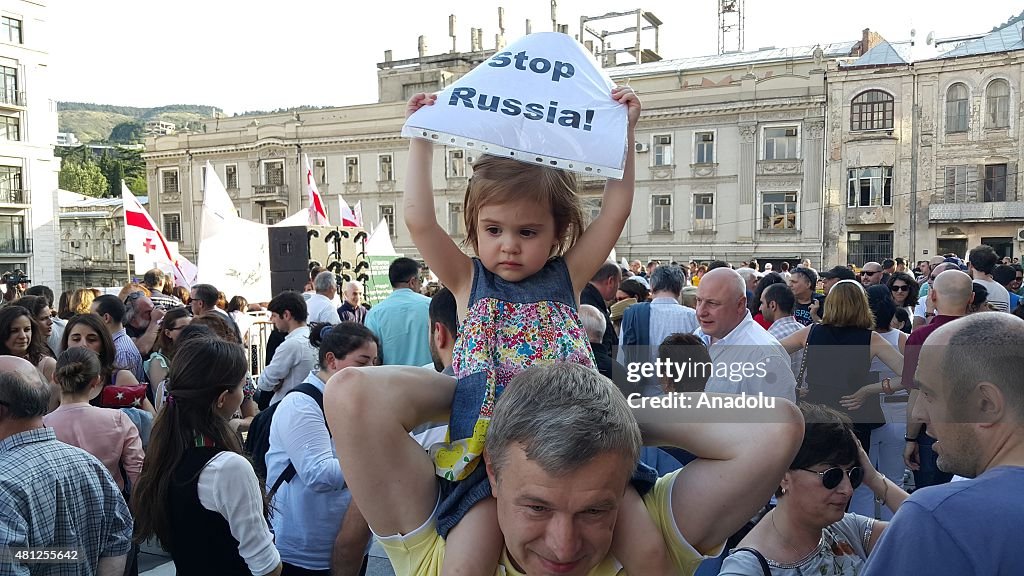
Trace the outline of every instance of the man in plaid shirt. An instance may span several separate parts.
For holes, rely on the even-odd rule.
[[[81,449],[59,442],[52,429],[43,427],[42,417],[48,408],[51,390],[39,373],[28,361],[11,356],[0,356],[0,575],[35,575],[60,576],[83,575],[122,576],[131,543],[133,521],[127,506],[117,486],[101,462]],[[60,563],[26,563],[15,556],[18,551],[30,551],[38,559],[40,555],[56,549],[71,551]]]
[[[768,287],[762,292],[760,310],[765,320],[772,323],[767,331],[779,341],[805,327],[793,317],[793,311],[795,304],[795,296],[787,284],[775,284]],[[791,365],[794,375],[798,375],[803,351],[791,355]]]

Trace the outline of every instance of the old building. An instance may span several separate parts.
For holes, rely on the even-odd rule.
[[[938,254],[955,253],[963,258],[971,247],[988,243],[1004,256],[1019,256],[1024,238],[1024,198],[1019,190],[1017,174],[1022,143],[1020,132],[1022,79],[1021,64],[1024,59],[1023,22],[1011,22],[990,33],[948,41],[928,39],[924,41],[891,43],[878,39],[863,57],[837,65],[829,74],[829,125],[826,151],[828,168],[825,254],[828,263],[858,263],[896,255],[918,260]]]
[[[821,202],[824,183],[825,70],[832,59],[861,54],[861,42],[851,41],[817,47],[773,48],[708,57],[665,60],[607,68],[614,80],[637,88],[645,103],[637,134],[637,185],[632,214],[617,247],[617,254],[628,258],[762,260],[820,259],[823,237]],[[241,217],[271,225],[306,206],[301,156],[307,155],[330,212],[336,212],[338,194],[351,205],[360,201],[367,221],[388,220],[398,252],[413,255],[417,253],[403,224],[402,203],[407,142],[399,136],[407,97],[417,92],[439,90],[490,56],[494,49],[483,49],[478,38],[471,52],[427,55],[422,44],[420,57],[396,62],[388,52],[378,71],[380,103],[308,112],[209,120],[202,131],[147,138],[146,153],[152,212],[168,240],[180,241],[182,255],[194,260],[203,171],[207,160],[225,184]],[[462,212],[463,195],[474,157],[465,150],[438,146],[434,162],[434,188],[439,220],[457,240],[465,234]],[[603,180],[582,178],[581,194],[589,217],[598,214]]]
[[[124,243],[124,225],[123,202],[121,198],[94,198],[61,189],[58,193],[60,211],[59,216],[61,233],[59,247],[62,254],[63,281],[62,289],[67,290],[88,287],[110,287],[123,285],[129,276],[129,266]],[[139,198],[139,203],[146,204],[147,198]]]
[[[0,13],[0,143],[0,273],[21,268],[35,283],[60,287],[61,267],[57,244],[58,228],[56,194],[60,161],[52,154],[57,132],[57,108],[44,87],[50,86],[49,58],[46,46],[48,9],[45,2],[16,0],[5,4]]]

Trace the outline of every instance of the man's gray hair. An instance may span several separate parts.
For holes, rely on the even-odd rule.
[[[641,443],[640,429],[624,397],[614,384],[594,370],[575,363],[557,362],[531,367],[514,377],[496,403],[485,445],[489,461],[498,477],[506,460],[508,447],[515,445],[522,447],[527,458],[536,463],[547,473],[555,476],[564,475],[580,468],[602,454],[619,453],[633,466],[639,458]]]
[[[579,305],[579,317],[588,337],[591,342],[602,342],[607,325],[606,320],[602,312],[597,308],[591,305],[585,304]]]
[[[1016,416],[1019,422],[1024,422],[1024,386],[1021,382],[1021,375],[1024,371],[1024,321],[1016,316],[1002,312],[979,312],[956,320],[944,326],[939,330],[951,332],[946,353],[942,355],[941,371],[946,381],[950,383],[950,407],[966,406],[970,394],[980,382],[989,382],[998,387],[1004,396],[1008,407]]]
[[[324,271],[317,275],[314,280],[314,288],[317,293],[322,293],[326,292],[332,288],[337,289],[336,277],[334,273],[330,271]]]
[[[24,372],[11,370],[0,372],[0,401],[7,406],[11,417],[15,419],[29,419],[45,415],[48,411],[51,395],[51,388],[46,382],[41,373],[34,371],[35,377],[30,376]]]
[[[658,266],[651,275],[650,283],[652,292],[665,291],[670,292],[678,296],[686,282],[685,274],[680,267],[671,265]]]

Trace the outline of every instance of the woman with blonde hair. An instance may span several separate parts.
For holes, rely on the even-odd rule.
[[[70,315],[68,319],[76,315],[83,314],[89,314],[92,303],[97,296],[93,289],[86,288],[82,288],[73,292],[70,298],[69,307]]]
[[[871,430],[885,423],[877,396],[857,407],[847,409],[842,401],[856,394],[862,387],[878,382],[877,374],[871,372],[872,359],[876,357],[896,374],[903,374],[903,355],[879,334],[874,332],[875,322],[865,290],[860,283],[852,280],[842,280],[833,286],[825,302],[822,323],[808,326],[780,341],[790,355],[804,348],[800,373],[796,376],[800,395],[807,402],[825,405],[853,418],[855,431],[862,445],[869,448]]]

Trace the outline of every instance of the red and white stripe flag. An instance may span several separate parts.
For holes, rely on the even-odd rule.
[[[343,198],[339,195],[338,199],[340,208],[341,220],[341,225],[344,227],[355,227],[359,225],[358,220],[356,215]]]
[[[364,227],[363,218],[361,204],[361,200],[356,203],[353,210],[355,225],[359,227]]]
[[[148,213],[122,181],[122,190],[123,208],[125,220],[125,242],[127,252],[135,257],[136,261],[150,267],[149,263],[158,268],[168,268],[173,270],[177,282],[187,288],[191,288],[191,282],[183,271],[182,266]]]
[[[308,221],[309,225],[329,225],[329,220],[323,200],[318,190],[316,182],[310,164],[308,156],[303,154],[306,173],[306,181],[309,204],[309,216]]]

